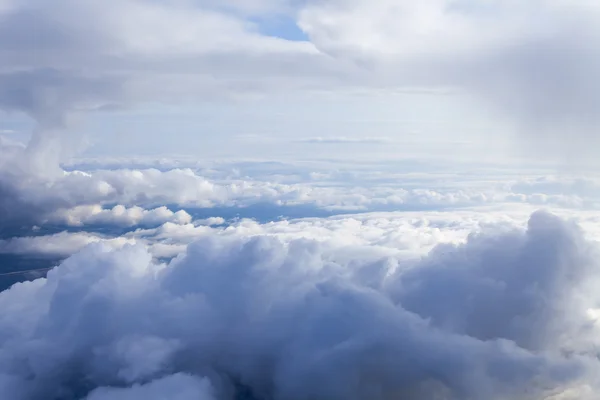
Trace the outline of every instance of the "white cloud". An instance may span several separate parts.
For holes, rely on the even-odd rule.
[[[74,202],[81,186],[87,186],[87,199],[105,203],[142,204],[148,206],[167,204],[198,207],[211,207],[217,205],[236,205],[243,206],[262,202],[283,205],[310,204],[321,208],[337,210],[376,210],[380,207],[388,208],[434,208],[470,206],[507,202],[542,204],[555,204],[567,207],[579,207],[587,200],[571,193],[523,193],[499,190],[495,184],[476,189],[464,188],[459,185],[449,188],[405,188],[392,182],[360,183],[353,185],[328,184],[312,185],[304,181],[292,184],[274,182],[267,180],[247,178],[243,179],[233,177],[221,180],[210,180],[190,169],[176,169],[163,172],[155,169],[136,170],[96,171],[89,176],[71,172],[65,178],[54,183],[52,189],[62,194],[64,200]]]
[[[79,251],[91,243],[101,242],[113,247],[136,243],[144,245],[153,256],[160,259],[174,257],[185,252],[188,245],[199,239],[215,235],[240,238],[266,235],[276,237],[285,241],[303,239],[326,243],[328,247],[343,249],[348,261],[358,253],[362,258],[369,254],[380,256],[384,254],[405,259],[420,257],[440,243],[463,243],[470,233],[500,228],[504,231],[517,229],[524,226],[529,214],[537,208],[533,206],[516,206],[512,207],[492,207],[474,210],[435,212],[392,212],[343,215],[326,218],[309,218],[263,223],[248,219],[244,219],[226,224],[222,218],[211,218],[186,224],[168,222],[156,228],[136,229],[119,236],[104,235],[82,232],[68,232],[0,240],[0,253],[30,256],[67,256]],[[587,238],[600,241],[600,231],[598,227],[598,218],[595,211],[579,211],[554,209],[555,213],[583,225]]]
[[[534,126],[545,133],[581,128],[589,132],[597,122],[591,107],[599,83],[594,46],[600,9],[588,0],[519,2],[428,0],[419,2],[382,0],[375,3],[363,0],[340,0],[289,2],[260,1],[251,3],[235,1],[217,4],[213,1],[191,2],[151,2],[139,0],[78,2],[71,0],[55,1],[52,6],[37,0],[26,0],[3,10],[1,15],[0,48],[3,58],[3,73],[0,77],[0,103],[4,108],[24,111],[47,123],[60,121],[63,113],[80,109],[153,102],[176,103],[196,98],[243,97],[248,94],[273,92],[293,94],[299,91],[379,91],[382,87],[389,91],[415,86],[436,89],[449,86],[462,88],[481,97],[511,116]],[[293,42],[261,34],[254,17],[273,18],[281,14],[296,19],[311,41]],[[37,26],[34,36],[27,26]]]
[[[302,219],[290,221],[281,221],[262,224],[252,220],[244,219],[226,226],[209,226],[221,225],[224,221],[218,217],[187,224],[165,223],[158,228],[137,229],[122,236],[114,237],[82,232],[63,232],[55,234],[13,238],[0,241],[0,253],[9,254],[45,256],[66,256],[76,253],[91,243],[101,242],[114,247],[137,243],[146,245],[151,253],[158,258],[173,257],[184,252],[188,245],[199,239],[216,235],[240,238],[265,235],[277,237],[283,240],[306,239],[327,243],[336,248],[345,248],[348,257],[352,257],[355,252],[375,247],[379,255],[384,254],[406,257],[413,257],[422,255],[441,242],[460,242],[466,239],[467,233],[492,223],[498,224],[501,220],[510,227],[521,225],[526,216],[526,210],[520,214],[489,213],[479,214],[474,212],[458,213],[397,213],[365,214],[327,218]]]
[[[574,194],[582,197],[597,198],[600,193],[600,183],[597,178],[590,176],[586,177],[576,176],[572,176],[562,177],[550,175],[527,179],[522,179],[511,184],[510,190],[517,192],[529,194],[534,193],[541,193],[549,195],[559,195]]]
[[[265,219],[296,212],[293,217],[350,212],[440,210],[520,204],[573,209],[597,209],[600,205],[600,193],[595,188],[594,174],[587,179],[556,178],[550,175],[530,175],[518,180],[507,166],[492,172],[473,173],[456,170],[450,165],[422,165],[366,164],[355,167],[333,162],[323,165],[307,163],[301,167],[276,163],[206,163],[193,169],[185,168],[186,162],[162,162],[164,169],[146,168],[151,163],[139,161],[138,166],[145,169],[123,168],[113,170],[98,168],[93,163],[80,165],[90,171],[79,170],[64,172],[52,177],[39,176],[13,170],[0,181],[0,189],[4,194],[0,211],[7,232],[15,226],[40,225],[48,222],[79,226],[104,224],[125,227],[157,225],[167,222],[186,224],[191,222],[191,216],[184,211],[170,211],[181,208],[190,210],[215,208],[214,218],[226,207],[241,212],[252,210],[259,219],[261,211],[272,212]],[[171,169],[175,164],[183,167]],[[248,211],[242,217],[251,216]]]
[[[593,350],[597,344],[597,329],[589,324],[588,310],[597,300],[597,245],[584,239],[578,227],[543,212],[532,215],[527,230],[494,228],[468,238],[465,244],[437,247],[421,260],[396,257],[376,246],[359,248],[349,257],[347,247],[337,247],[327,242],[279,236],[209,235],[188,247],[187,252],[166,266],[153,264],[150,255],[140,245],[114,250],[97,244],[74,256],[49,273],[46,279],[17,285],[0,294],[0,338],[0,386],[14,400],[44,398],[68,392],[74,397],[138,399],[174,386],[176,390],[168,396],[209,395],[208,380],[214,389],[214,398],[227,398],[244,386],[254,398],[368,398],[391,399],[401,395],[423,400],[438,395],[448,398],[541,399],[564,389],[594,387],[600,366]],[[352,224],[339,225],[340,232]]]
[[[310,33],[315,42],[329,48],[352,51],[357,55],[364,54],[375,54],[385,56],[400,55],[404,56],[460,54],[464,52],[472,53],[478,50],[493,49],[506,44],[511,44],[516,40],[545,33],[528,24],[536,10],[542,14],[537,17],[545,17],[543,12],[553,8],[550,4],[543,5],[538,1],[536,5],[514,2],[502,2],[494,1],[481,4],[466,1],[428,0],[417,3],[406,1],[395,2],[386,0],[373,4],[358,0],[333,0],[312,3],[302,10],[300,18],[301,25]]]
[[[203,97],[240,96],[242,92],[282,85],[302,86],[301,82],[281,81],[280,77],[295,77],[302,81],[306,75],[319,79],[327,60],[309,42],[297,43],[260,35],[250,21],[202,3],[180,2],[150,2],[141,0],[76,2],[71,0],[59,0],[50,6],[43,1],[28,0],[3,13],[0,41],[4,61],[0,81],[0,105],[29,113],[40,121],[48,124],[59,122],[64,113],[83,108],[95,108],[106,105],[159,100],[168,102],[178,98],[196,97],[200,91]],[[35,36],[25,27],[36,25]],[[243,70],[238,62],[245,60]]]
[[[33,256],[60,256],[65,257],[77,252],[91,243],[102,242],[111,247],[121,247],[126,244],[134,243],[135,241],[122,237],[111,238],[83,232],[70,233],[64,232],[54,234],[39,236],[29,236],[15,237],[8,239],[4,239],[0,240],[0,254],[13,254]]]
[[[50,215],[49,222],[73,226],[96,225],[112,225],[129,227],[139,225],[145,226],[150,225],[160,225],[166,222],[171,222],[179,224],[186,224],[192,222],[192,217],[186,212],[182,210],[174,212],[164,206],[149,210],[136,206],[128,208],[121,205],[117,205],[110,209],[106,209],[99,205],[92,205],[88,206],[77,206],[73,208],[58,210]]]

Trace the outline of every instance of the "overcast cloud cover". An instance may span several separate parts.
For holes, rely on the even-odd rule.
[[[443,400],[596,400],[600,382],[599,339],[600,294],[600,180],[596,159],[600,76],[598,46],[600,5],[590,0],[318,0],[0,0],[0,397],[15,400],[238,400],[378,399]]]

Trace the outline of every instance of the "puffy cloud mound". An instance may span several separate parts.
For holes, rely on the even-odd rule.
[[[231,399],[235,398],[308,399],[517,399],[583,399],[593,388],[600,366],[593,350],[598,335],[595,323],[597,248],[585,239],[577,226],[546,213],[533,213],[526,230],[493,229],[471,236],[463,245],[440,245],[422,259],[409,260],[382,253],[372,246],[358,246],[349,260],[346,247],[333,242],[273,235],[207,235],[188,247],[188,251],[167,264],[156,264],[142,246],[125,246],[119,250],[95,243],[49,272],[47,278],[16,285],[0,294],[0,392],[15,400],[59,399]]]
[[[121,205],[117,205],[110,209],[105,209],[98,205],[90,206],[77,206],[71,209],[62,209],[57,211],[50,217],[51,221],[61,223],[72,226],[81,226],[91,224],[105,224],[123,226],[148,225],[159,225],[163,223],[170,222],[184,224],[192,222],[192,218],[188,213],[182,210],[174,212],[164,206],[149,210],[136,206],[128,208]]]

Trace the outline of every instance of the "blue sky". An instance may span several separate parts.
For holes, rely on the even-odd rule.
[[[296,20],[290,16],[282,15],[281,16],[269,17],[258,17],[250,18],[249,21],[257,24],[260,33],[267,36],[271,36],[292,41],[309,41],[309,37],[297,24]]]

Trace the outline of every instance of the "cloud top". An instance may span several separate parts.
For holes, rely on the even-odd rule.
[[[577,227],[546,213],[533,214],[526,231],[491,230],[456,247],[440,246],[421,261],[409,261],[383,255],[378,259],[357,251],[351,261],[344,256],[345,250],[326,242],[270,236],[208,236],[189,246],[187,252],[167,265],[155,264],[142,246],[131,246],[116,250],[97,244],[66,260],[43,279],[17,285],[0,294],[3,313],[0,319],[0,388],[14,400],[36,400],[50,396],[68,399],[141,398],[177,388],[170,396],[225,399],[244,393],[252,398],[297,399],[321,398],[344,399],[440,398],[445,399],[543,399],[557,391],[574,390],[580,400],[585,387],[594,384],[600,366],[593,352],[597,327],[587,312],[597,299],[591,283],[595,281],[596,246],[586,241]],[[511,306],[498,310],[499,302],[507,302]]]

